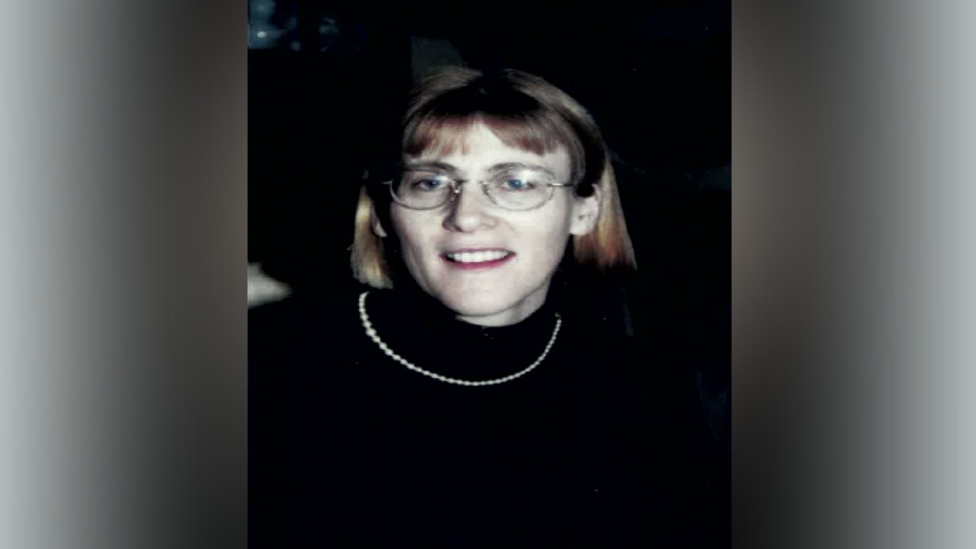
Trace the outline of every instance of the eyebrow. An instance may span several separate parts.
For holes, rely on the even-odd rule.
[[[509,162],[496,164],[490,167],[488,171],[492,173],[503,171],[520,169],[538,171],[548,174],[549,176],[556,177],[555,173],[551,170],[541,165],[516,162]],[[436,161],[419,161],[417,162],[409,162],[404,166],[409,170],[413,170],[434,169],[457,174],[460,170],[455,166],[448,163]]]
[[[458,172],[458,168],[450,164],[437,161],[418,161],[416,162],[409,162],[404,165],[406,169],[411,170],[434,169],[442,171],[446,171],[456,173]]]
[[[496,172],[516,169],[538,171],[544,172],[554,178],[556,177],[555,173],[551,170],[543,166],[539,165],[514,162],[515,163],[501,163],[493,166],[488,170],[491,172]]]

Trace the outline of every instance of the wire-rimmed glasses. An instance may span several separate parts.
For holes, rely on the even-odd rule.
[[[537,209],[546,204],[553,196],[557,187],[570,187],[574,184],[558,182],[548,171],[524,168],[510,171],[498,171],[485,180],[467,180],[455,178],[442,172],[424,169],[404,171],[399,177],[383,183],[390,186],[391,195],[397,203],[411,209],[426,210],[438,208],[455,199],[460,193],[464,183],[479,183],[483,191],[493,203],[506,210],[521,211]]]

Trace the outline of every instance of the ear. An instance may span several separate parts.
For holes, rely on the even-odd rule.
[[[599,219],[600,208],[603,197],[602,189],[599,185],[595,185],[593,194],[588,197],[574,197],[573,210],[570,229],[570,234],[580,236],[590,233],[594,230]]]
[[[381,238],[387,238],[387,233],[383,228],[378,215],[375,209],[375,203],[371,203],[370,208],[370,225],[373,232],[375,234]]]

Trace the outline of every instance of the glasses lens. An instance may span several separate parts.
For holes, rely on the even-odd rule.
[[[436,207],[446,202],[451,192],[451,179],[435,173],[421,172],[407,172],[393,182],[393,193],[397,200],[408,207],[417,208],[431,208]]]
[[[489,189],[494,201],[503,208],[514,210],[525,210],[540,207],[550,198],[553,190],[550,179],[543,174],[529,172],[525,173],[516,173],[502,174],[492,180]]]

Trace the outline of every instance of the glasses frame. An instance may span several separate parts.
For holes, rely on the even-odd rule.
[[[507,211],[532,211],[541,208],[551,201],[555,193],[555,188],[572,187],[577,184],[570,182],[547,182],[543,183],[548,187],[548,197],[538,205],[530,208],[516,209],[507,207],[499,203],[489,189],[490,180],[460,179],[454,179],[448,178],[448,183],[451,188],[451,193],[448,194],[445,200],[436,205],[428,207],[418,207],[409,205],[401,201],[396,195],[393,189],[394,180],[385,181],[380,183],[389,187],[391,197],[398,204],[408,209],[424,211],[436,209],[456,200],[460,194],[462,185],[469,182],[480,184],[483,192],[493,204]]]

